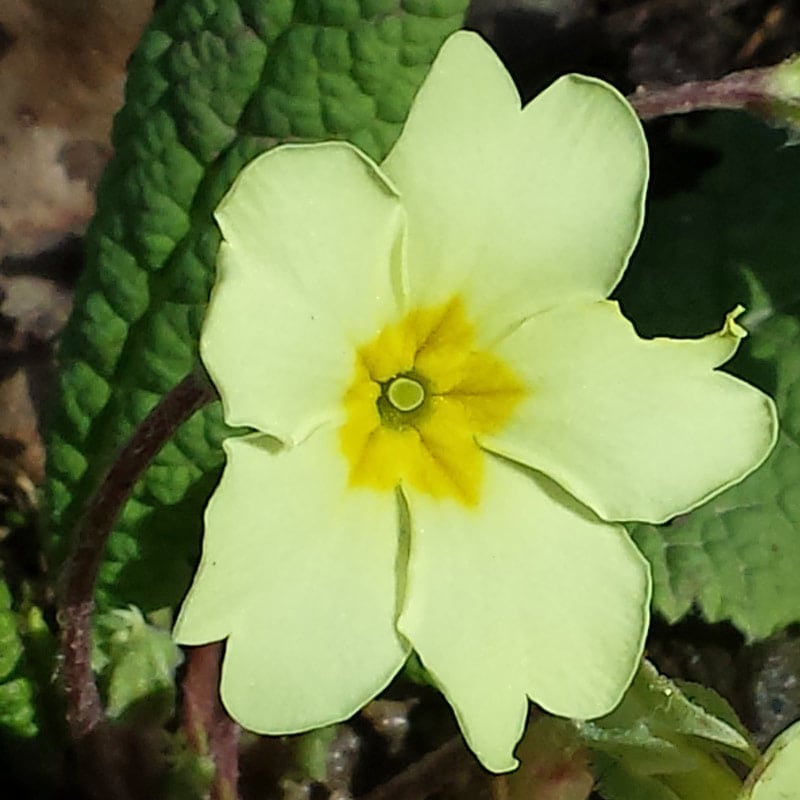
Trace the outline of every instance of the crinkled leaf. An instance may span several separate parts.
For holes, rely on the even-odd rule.
[[[800,618],[800,488],[800,382],[800,270],[800,236],[797,232],[796,210],[800,202],[800,151],[780,147],[785,137],[743,114],[710,114],[698,128],[675,125],[675,139],[684,147],[703,147],[706,154],[721,153],[718,164],[704,172],[695,188],[652,202],[642,243],[619,294],[625,308],[644,335],[696,335],[716,329],[723,315],[741,301],[750,308],[742,321],[751,333],[729,369],[776,397],[783,431],[774,453],[755,474],[692,513],[663,526],[630,526],[635,539],[652,564],[655,583],[654,606],[672,622],[680,618],[696,605],[708,621],[730,620],[750,638],[762,637]]]
[[[34,688],[29,678],[19,677],[10,680],[0,685],[0,728],[4,728],[18,736],[26,738],[34,736],[38,733],[38,725],[36,720],[35,697]]]
[[[0,579],[0,618],[5,632],[11,630],[4,620],[13,619],[14,643],[5,636],[0,636],[0,653],[16,652],[17,658],[10,673],[0,677],[0,773],[3,777],[3,788],[21,786],[30,787],[33,793],[24,795],[46,798],[55,797],[64,785],[65,775],[74,765],[68,765],[67,749],[64,745],[66,735],[60,686],[54,680],[54,670],[56,643],[39,608],[24,600],[12,602],[6,584]],[[23,598],[27,590],[21,586]]]
[[[21,737],[32,737],[38,732],[37,713],[33,685],[24,670],[24,653],[23,634],[20,628],[20,620],[12,605],[12,597],[6,582],[0,579],[0,729]]]
[[[8,679],[22,654],[23,646],[17,628],[17,620],[12,608],[12,598],[7,585],[4,581],[0,581],[0,681]]]
[[[118,450],[158,400],[196,366],[196,338],[211,285],[219,236],[210,214],[242,166],[258,152],[286,140],[348,139],[379,160],[396,138],[414,94],[444,38],[461,24],[466,0],[296,0],[172,0],[156,14],[130,64],[125,107],[117,117],[113,137],[115,154],[98,191],[98,211],[87,237],[87,262],[61,348],[59,386],[50,424],[47,491],[55,563],[63,557],[67,535],[87,499]],[[97,589],[100,606],[135,603],[146,610],[176,604],[188,582],[197,554],[202,508],[217,479],[222,461],[219,443],[225,432],[216,403],[185,423],[139,481],[110,540]]]

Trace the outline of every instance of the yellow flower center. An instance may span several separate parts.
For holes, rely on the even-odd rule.
[[[453,498],[470,507],[478,504],[483,476],[484,457],[475,437],[497,431],[508,419],[527,391],[504,361],[486,351],[475,350],[475,329],[466,316],[462,300],[457,296],[445,304],[411,310],[401,321],[386,326],[372,341],[357,350],[354,377],[344,397],[346,420],[340,431],[340,446],[348,461],[350,485],[389,491],[404,482],[437,498]]]

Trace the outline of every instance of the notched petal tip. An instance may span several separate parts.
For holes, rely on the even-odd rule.
[[[557,309],[534,318],[503,342],[499,351],[529,384],[537,388],[506,430],[483,439],[482,444],[490,450],[546,473],[606,520],[636,520],[657,524],[689,511],[745,478],[763,463],[775,444],[777,433],[775,405],[761,390],[719,369],[734,355],[745,332],[736,320],[743,311],[738,307],[728,314],[720,330],[696,339],[641,339],[613,302]]]
[[[523,113],[530,114],[540,105],[565,106],[568,112],[558,109],[563,135],[570,138],[577,157],[587,158],[596,164],[593,171],[585,170],[587,180],[583,190],[592,192],[593,214],[583,214],[591,223],[595,212],[603,230],[596,229],[591,236],[587,227],[586,237],[590,241],[601,241],[618,228],[621,232],[617,246],[619,257],[615,271],[606,276],[612,280],[606,285],[604,295],[610,294],[619,282],[636,247],[644,224],[647,189],[650,175],[650,160],[646,136],[641,120],[625,96],[613,85],[601,79],[577,73],[570,73],[559,78],[526,106]],[[571,169],[563,165],[562,170],[566,173]]]
[[[737,351],[743,339],[748,336],[748,331],[737,321],[745,312],[745,307],[739,303],[735,308],[726,315],[720,330],[705,337],[708,342],[716,340],[719,344],[714,366],[721,366],[733,357]],[[708,353],[714,352],[715,348],[709,347]]]
[[[397,188],[377,163],[369,156],[349,142],[336,140],[307,143],[289,143],[280,145],[261,153],[254,158],[239,172],[213,213],[214,218],[224,237],[235,230],[238,215],[255,207],[268,210],[271,192],[270,185],[274,183],[273,170],[295,169],[292,162],[299,162],[320,156],[325,158],[338,157],[360,163],[381,188],[391,197],[400,197]],[[302,185],[286,181],[276,188],[286,197],[290,197],[294,192],[301,191],[305,197],[308,193]],[[302,164],[297,167],[303,169]]]
[[[402,133],[382,166],[398,186],[408,217],[408,260],[409,292],[415,300],[435,305],[457,289],[464,292],[472,316],[481,324],[483,341],[493,341],[532,313],[566,302],[607,296],[620,279],[641,231],[649,168],[646,141],[638,118],[619,91],[597,79],[576,75],[561,78],[523,107],[510,75],[490,47],[476,34],[453,35],[441,50],[415,100]]]
[[[229,425],[250,427],[295,442],[302,441],[321,423],[338,419],[352,361],[352,344],[370,334],[396,312],[404,294],[403,249],[405,218],[395,190],[376,164],[351,145],[339,141],[309,145],[284,145],[261,155],[243,169],[215,214],[224,238],[218,254],[218,272],[202,328],[200,346],[202,358],[222,398],[225,420]]]
[[[396,632],[398,543],[395,498],[390,494],[348,491],[334,426],[315,431],[301,446],[276,451],[275,441],[261,435],[226,440],[227,465],[206,512],[202,564],[184,607],[178,631],[181,641],[191,645],[228,637],[222,672],[222,698],[234,718],[254,731],[274,733],[297,732],[347,718],[384,688],[405,662],[409,646]]]
[[[513,752],[523,732],[529,698],[554,715],[573,718],[592,718],[604,715],[616,705],[633,678],[641,657],[648,623],[651,580],[647,562],[621,527],[604,523],[551,482],[537,474],[488,456],[485,502],[468,515],[455,506],[442,504],[412,492],[410,499],[412,530],[408,585],[398,628],[408,637],[454,709],[468,744],[487,769],[500,773],[515,768]],[[591,669],[587,668],[586,655],[591,654]]]
[[[727,314],[721,332],[722,335],[728,335],[740,339],[745,338],[749,332],[735,321],[746,313],[746,307],[739,303],[732,311]]]

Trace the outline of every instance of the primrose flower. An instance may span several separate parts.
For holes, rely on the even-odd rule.
[[[717,369],[733,355],[744,333],[730,314],[721,331],[697,340],[640,339],[608,295],[620,279],[640,231],[648,166],[645,140],[635,113],[614,89],[595,79],[568,75],[523,108],[511,79],[489,47],[475,34],[457,33],[446,42],[414,102],[402,135],[380,167],[345,142],[279,146],[245,167],[216,213],[223,236],[218,275],[201,338],[201,355],[221,395],[227,422],[256,432],[226,441],[227,466],[207,509],[203,558],[176,625],[175,638],[189,646],[227,638],[221,681],[221,698],[234,719],[262,733],[295,733],[347,718],[386,686],[414,649],[451,704],[469,745],[489,770],[511,770],[530,699],[554,714],[577,718],[599,717],[614,708],[636,671],[648,623],[649,570],[618,520],[662,521],[692,508],[751,472],[766,456],[776,438],[775,408],[761,392]]]

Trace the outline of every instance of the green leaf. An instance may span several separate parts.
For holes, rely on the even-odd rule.
[[[215,774],[215,768],[213,758],[208,754],[199,754],[185,741],[184,733],[180,732],[168,738],[169,749],[167,755],[170,767],[165,790],[164,800],[204,800],[209,797]]]
[[[12,596],[4,580],[0,580],[0,729],[24,738],[35,736],[38,731],[37,717],[33,686],[29,678],[22,672],[24,649],[19,619],[12,606]]]
[[[605,749],[642,747],[646,758],[659,750],[667,753],[681,745],[681,740],[687,737],[698,747],[714,752],[723,751],[745,763],[752,764],[758,755],[737,719],[734,725],[711,712],[685,695],[677,684],[662,675],[648,662],[644,661],[620,705],[610,714],[597,720],[579,724],[586,739]],[[703,687],[702,697],[706,707],[725,703],[711,690]],[[733,713],[729,706],[724,704],[725,717],[730,717]],[[663,765],[657,765],[657,771],[662,771]]]
[[[54,679],[54,671],[56,644],[40,608],[30,603],[31,588],[23,583],[15,586],[16,596],[12,596],[8,585],[0,576],[0,770],[3,788],[22,786],[31,789],[23,795],[45,798],[55,797],[59,787],[63,787],[68,757],[67,736],[61,690]]]
[[[592,760],[600,780],[599,792],[608,800],[639,800],[644,797],[659,800],[734,800],[741,783],[723,757],[732,757],[748,765],[754,764],[757,753],[740,730],[741,723],[732,724],[685,696],[679,686],[657,672],[647,661],[643,663],[632,685],[617,708],[602,719],[575,724],[584,741],[593,751]],[[708,689],[703,694],[704,704],[710,707],[724,703]],[[725,704],[724,711],[726,718],[733,713]]]
[[[607,730],[635,730],[637,725],[644,725],[651,733],[671,738],[676,736],[695,737],[713,745],[714,750],[723,745],[733,756],[746,763],[752,763],[757,754],[730,706],[711,689],[688,684],[695,690],[697,699],[690,699],[678,684],[662,675],[648,662],[644,661],[622,703],[609,715],[596,724]],[[713,713],[718,707],[724,716]]]
[[[742,323],[752,332],[729,368],[776,397],[783,431],[774,453],[755,474],[699,509],[664,526],[631,525],[632,535],[653,566],[655,607],[672,623],[696,607],[708,621],[731,620],[749,639],[762,637],[800,618],[800,536],[796,535],[800,519],[800,317],[800,237],[797,233],[796,210],[800,204],[800,151],[780,147],[784,137],[745,115],[722,113],[707,116],[697,128],[675,125],[675,139],[684,147],[694,146],[722,154],[717,165],[704,173],[695,189],[652,202],[641,246],[619,293],[625,309],[644,335],[697,335],[716,329],[725,313],[740,302],[749,307]]]
[[[213,278],[219,236],[210,214],[242,166],[258,152],[286,140],[348,139],[379,160],[396,138],[413,96],[442,41],[461,24],[467,1],[463,0],[174,0],[156,14],[130,64],[126,103],[115,122],[113,141],[115,155],[98,189],[98,211],[87,235],[87,261],[61,347],[59,385],[48,434],[49,455],[46,487],[55,565],[63,559],[71,531],[83,506],[122,445],[159,399],[197,365],[196,338]],[[101,608],[133,602],[145,611],[176,604],[188,584],[198,552],[202,508],[220,474],[224,428],[218,403],[200,412],[180,428],[136,486],[108,544],[95,598]]]
[[[4,581],[0,581],[0,681],[5,680],[11,675],[23,651],[22,643],[18,633],[16,616],[11,608],[12,600],[8,587]]]
[[[617,761],[605,754],[598,754],[594,760],[595,767],[602,777],[596,791],[606,800],[698,800],[735,800],[739,782],[730,774],[721,779],[709,781],[708,776],[700,769],[678,772],[667,775],[652,775],[630,770],[624,761]]]
[[[173,643],[168,624],[160,626],[149,624],[134,606],[127,609],[116,609],[101,615],[95,621],[96,634],[92,665],[100,675],[105,694],[105,712],[113,719],[125,718],[129,723],[133,717],[159,722],[166,721],[174,711],[175,671],[182,660],[181,650]]]
[[[738,717],[735,711],[728,701],[714,690],[701,684],[682,680],[675,680],[674,683],[682,694],[684,699],[694,706],[699,708],[715,719],[717,723],[724,723],[727,729],[725,738],[731,735],[730,730],[737,732],[740,737],[733,746],[737,748],[739,743],[750,744],[750,733]],[[755,755],[755,750],[750,746],[750,753]]]

